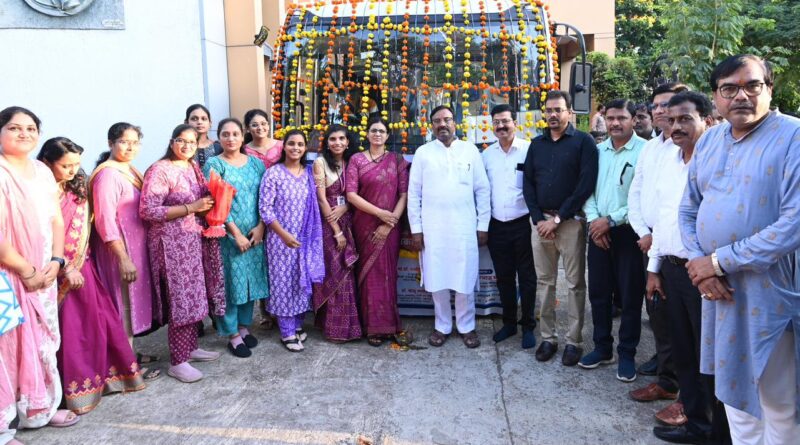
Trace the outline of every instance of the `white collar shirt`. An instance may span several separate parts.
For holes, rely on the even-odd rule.
[[[530,141],[519,137],[515,137],[507,153],[500,146],[499,141],[489,146],[482,154],[483,161],[491,187],[491,217],[504,223],[530,214],[523,196],[522,181],[523,172],[521,169],[524,165],[530,143]]]
[[[662,262],[666,256],[672,256],[687,259],[689,254],[682,241],[679,220],[679,209],[687,183],[690,162],[684,163],[682,149],[677,151],[668,153],[660,158],[659,168],[661,180],[656,184],[653,198],[658,204],[657,219],[652,232],[653,237],[651,247],[648,253],[649,260],[647,270],[656,273],[660,272]]]
[[[663,133],[657,137],[649,140],[643,147],[636,166],[634,178],[629,191],[628,202],[628,216],[631,226],[640,238],[651,233],[651,229],[655,224],[658,218],[660,203],[655,197],[656,189],[662,176],[661,161],[666,156],[671,156],[679,152],[679,148],[669,139],[664,139]]]

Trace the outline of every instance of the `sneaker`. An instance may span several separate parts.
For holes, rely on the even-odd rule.
[[[585,369],[592,369],[596,368],[601,365],[613,364],[615,360],[613,353],[607,354],[603,354],[596,349],[586,355],[578,362],[578,366]]]
[[[633,359],[621,358],[618,365],[618,370],[616,378],[621,381],[629,383],[635,381],[637,377],[636,368],[635,363]]]

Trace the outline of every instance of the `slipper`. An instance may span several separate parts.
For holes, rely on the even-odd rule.
[[[186,362],[185,362],[178,365],[172,366],[167,371],[168,375],[184,383],[195,383],[203,378],[202,372],[193,367]]]
[[[288,351],[292,352],[300,352],[304,350],[304,348],[301,342],[295,335],[280,340]]]
[[[159,359],[157,356],[153,356],[139,353],[136,353],[136,358],[139,365],[142,365],[151,363],[159,361]]]
[[[475,330],[474,330],[467,333],[461,334],[462,339],[466,347],[471,349],[479,347],[481,343],[479,338]]]
[[[235,356],[241,358],[246,358],[251,356],[252,354],[249,348],[243,343],[238,344],[235,348],[230,342],[227,345],[228,350]]]
[[[141,369],[143,377],[143,380],[148,383],[156,380],[162,376],[162,370],[157,368],[143,368]]]
[[[258,341],[256,337],[251,334],[248,334],[242,337],[242,339],[243,343],[249,348],[253,348],[257,346],[258,345]]]
[[[307,334],[302,328],[297,330],[296,329],[296,334],[299,339],[301,342],[305,342],[307,339]]]
[[[48,426],[56,427],[60,428],[67,427],[74,425],[79,422],[80,418],[79,416],[71,411],[62,409],[63,410],[58,410],[48,424]]]
[[[434,330],[430,335],[428,339],[428,343],[432,346],[437,347],[441,347],[445,342],[450,334],[445,334],[438,331],[439,330]]]
[[[220,352],[208,351],[198,348],[191,352],[189,360],[191,362],[208,362],[217,360],[220,356]]]
[[[376,347],[377,347],[381,346],[384,342],[384,341],[381,337],[373,335],[367,337],[367,341],[369,345]]]

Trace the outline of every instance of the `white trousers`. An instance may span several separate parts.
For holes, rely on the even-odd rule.
[[[763,420],[725,404],[733,445],[772,445],[797,444],[800,439],[800,428],[795,421],[796,400],[798,396],[796,386],[796,373],[794,332],[785,330],[771,354],[758,387]]]
[[[464,334],[474,330],[475,328],[475,316],[476,312],[475,307],[474,293],[467,294],[455,292],[455,302],[456,324],[458,332]],[[453,322],[453,316],[450,302],[451,300],[451,291],[448,289],[437,291],[432,293],[435,313],[435,329],[440,332],[447,335],[452,332]]]

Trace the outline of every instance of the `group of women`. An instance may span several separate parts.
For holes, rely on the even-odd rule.
[[[264,321],[277,320],[282,344],[291,352],[303,351],[308,334],[303,330],[305,313],[314,310],[316,324],[330,342],[344,342],[366,337],[376,347],[392,336],[402,343],[412,341],[399,322],[396,288],[400,236],[398,223],[405,207],[409,165],[402,156],[387,151],[388,124],[377,118],[368,122],[368,150],[358,151],[356,139],[343,126],[333,125],[322,135],[320,155],[308,166],[306,134],[297,130],[288,131],[281,142],[271,138],[268,115],[262,110],[249,110],[243,123],[233,117],[222,120],[217,127],[218,142],[209,138],[211,115],[203,105],[189,106],[184,123],[175,127],[163,156],[142,174],[131,164],[138,154],[143,132],[127,122],[113,124],[108,132],[108,148],[88,178],[81,168],[82,147],[63,136],[47,140],[34,160],[30,156],[38,145],[41,122],[33,112],[17,106],[0,111],[0,303],[12,301],[0,322],[0,443],[13,443],[16,427],[69,426],[95,407],[105,393],[141,390],[162,371],[152,365],[158,358],[133,351],[133,339],[166,325],[171,359],[167,374],[183,382],[196,382],[204,375],[190,363],[217,360],[221,353],[198,348],[204,318],[210,315],[219,335],[227,337],[229,351],[236,357],[249,357],[259,341],[250,331],[256,301],[261,301]],[[205,214],[215,206],[207,181],[215,173],[236,189],[222,238],[204,237]]]

